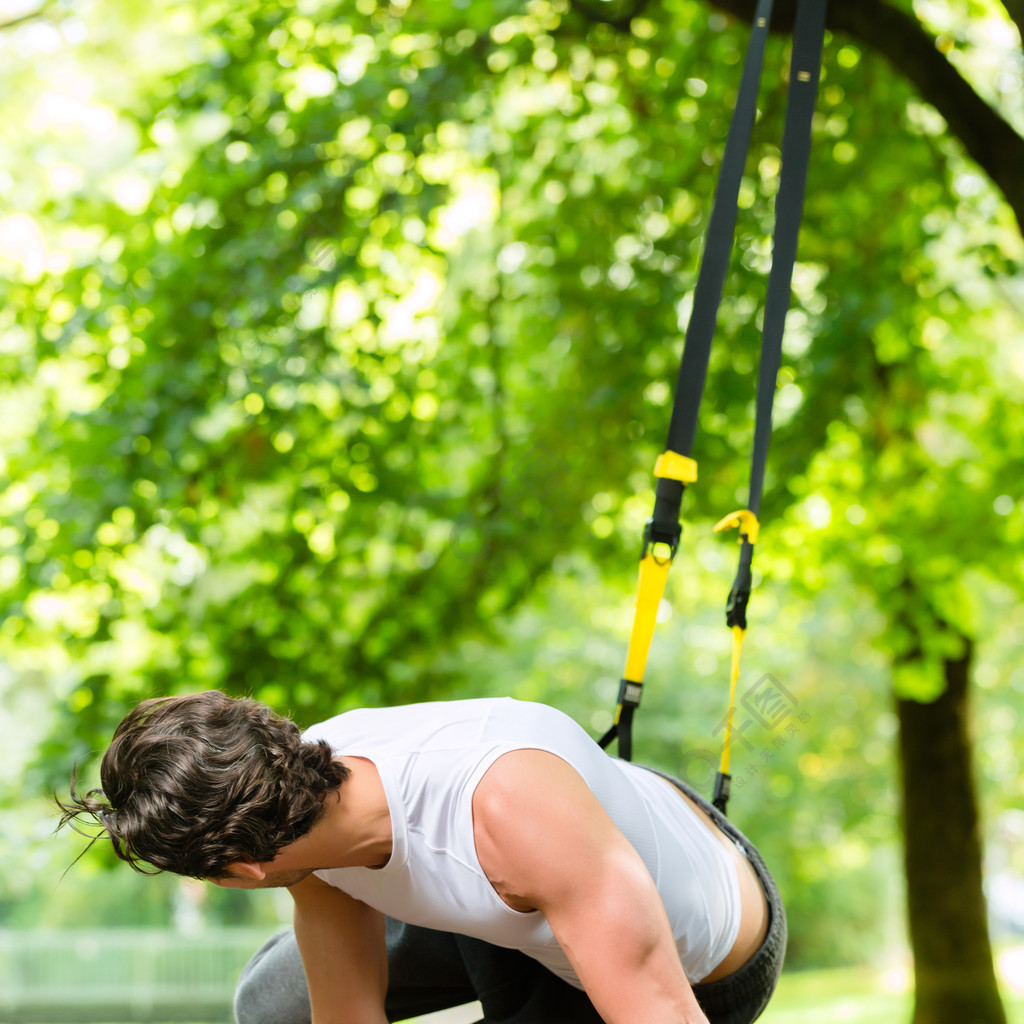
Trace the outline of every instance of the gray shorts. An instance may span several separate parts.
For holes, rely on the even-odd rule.
[[[479,1000],[484,1010],[483,1024],[602,1024],[586,994],[562,981],[539,963],[514,950],[496,947],[475,939],[387,920],[389,983],[385,1008],[389,1021],[398,1021]],[[769,929],[761,947],[749,962],[725,979],[695,986],[694,991],[711,1024],[749,1024],[762,1013],[777,983],[786,947],[786,919],[778,890],[757,850],[730,822],[684,783],[664,775],[704,809],[747,854],[764,888],[770,911]],[[244,969],[234,1000],[237,1024],[310,1024],[311,1016],[303,966],[292,931],[271,937]]]

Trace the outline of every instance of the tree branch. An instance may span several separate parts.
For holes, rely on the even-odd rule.
[[[1002,3],[1008,14],[1017,27],[1023,43],[1024,41],[1024,0],[1002,0]]]
[[[607,25],[621,32],[629,32],[633,19],[639,16],[649,6],[650,0],[635,0],[631,8],[625,13],[613,14],[600,11],[589,4],[576,0],[572,5],[574,9],[590,22]]]
[[[917,89],[919,95],[942,115],[971,158],[986,172],[1013,210],[1020,229],[1024,234],[1024,177],[1020,170],[1024,165],[1024,141],[1014,128],[986,103],[938,50],[934,40],[913,17],[880,0],[833,3],[829,10],[828,28],[848,34],[882,56]],[[714,6],[748,22],[753,18],[755,0],[709,0]],[[794,0],[787,0],[776,8],[772,29],[786,31],[792,27],[795,8]],[[1015,22],[1024,9],[1024,0],[1003,0]]]
[[[36,10],[13,18],[7,21],[0,23],[0,31],[10,30],[23,24],[43,17],[47,10],[51,5],[47,3]]]

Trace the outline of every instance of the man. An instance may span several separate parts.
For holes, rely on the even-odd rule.
[[[263,704],[213,692],[143,702],[121,722],[101,765],[102,790],[71,798],[61,822],[95,815],[122,859],[235,888],[288,887],[294,901],[294,935],[308,987],[308,997],[290,934],[270,941],[244,973],[235,1006],[243,1024],[337,1024],[377,1024],[480,998],[489,1023],[747,1024],[761,1013],[777,980],[785,945],[785,919],[775,886],[756,851],[720,814],[682,786],[642,767],[610,758],[573,721],[550,707],[507,699],[458,701],[348,712],[301,733]]]

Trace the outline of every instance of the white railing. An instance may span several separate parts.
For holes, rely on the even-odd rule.
[[[232,1020],[231,1005],[236,981],[244,965],[269,934],[266,929],[239,928],[204,931],[191,936],[167,930],[125,928],[82,931],[17,931],[0,929],[0,1022],[7,1024],[165,1024],[190,1021],[199,1024],[227,1024]]]

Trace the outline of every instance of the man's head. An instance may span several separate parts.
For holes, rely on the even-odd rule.
[[[143,701],[121,722],[101,763],[102,788],[79,797],[72,786],[70,803],[62,804],[62,825],[85,817],[97,819],[109,837],[118,856],[142,872],[145,864],[189,877],[223,877],[229,864],[239,860],[270,861],[284,848],[308,833],[324,813],[324,797],[343,783],[348,770],[333,758],[327,742],[302,743],[298,726],[254,700],[230,698],[216,690],[198,694]]]

